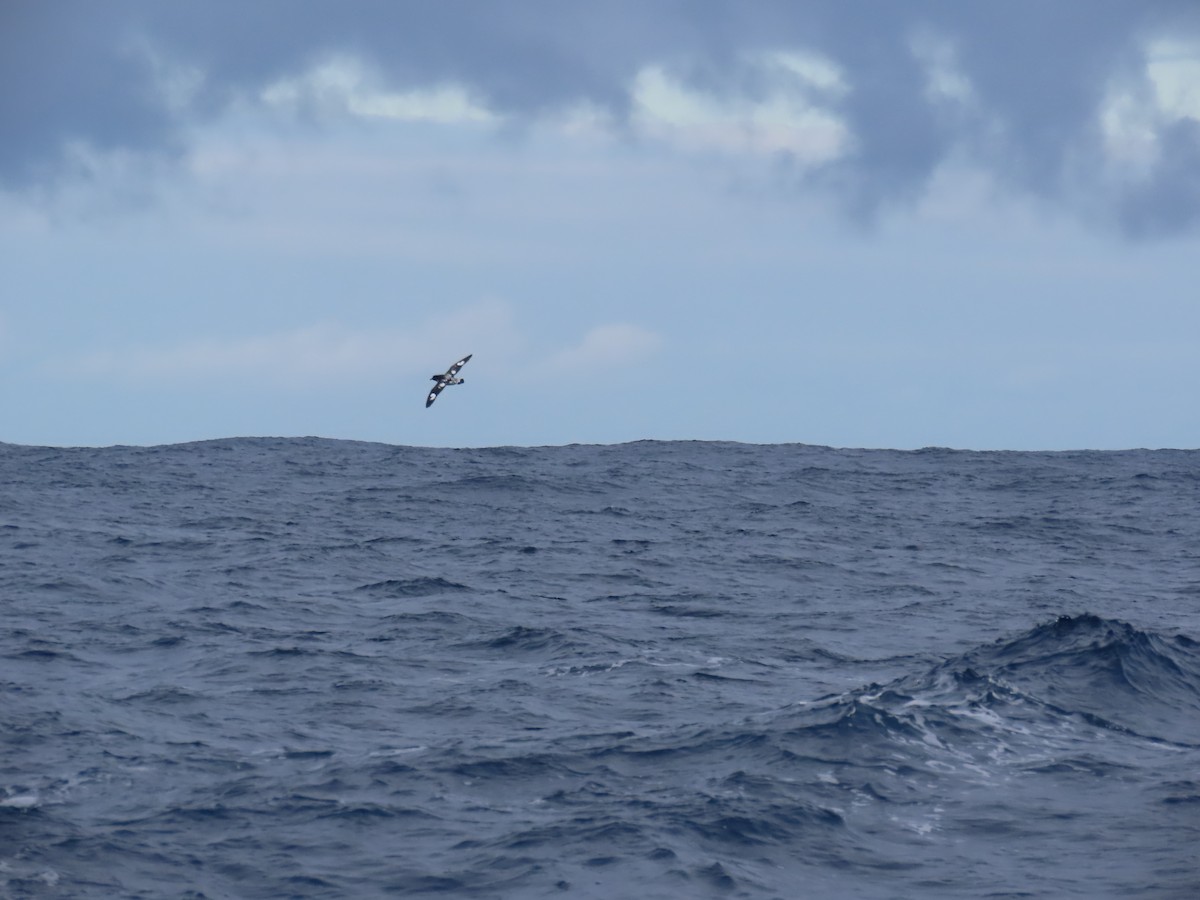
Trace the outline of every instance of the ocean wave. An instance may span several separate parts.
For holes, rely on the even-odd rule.
[[[452,592],[467,591],[471,590],[467,585],[439,577],[419,577],[408,579],[392,579],[361,585],[356,588],[356,592],[383,597],[401,598],[430,596]]]

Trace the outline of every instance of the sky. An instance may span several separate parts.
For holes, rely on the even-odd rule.
[[[1200,5],[1193,0],[912,0],[614,0],[610,2],[417,0],[6,0],[0,21],[0,441],[32,445],[151,445],[247,435],[307,435],[423,446],[553,445],[671,438],[849,447],[1046,450],[1200,446]],[[429,377],[470,352],[465,379],[425,409]]]

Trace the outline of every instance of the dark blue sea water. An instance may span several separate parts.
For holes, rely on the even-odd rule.
[[[150,448],[54,449],[0,444],[0,897],[96,898],[459,897],[1196,898],[1200,884],[1200,451],[1032,453],[903,452],[685,442],[542,448],[426,449],[312,439],[239,439]]]

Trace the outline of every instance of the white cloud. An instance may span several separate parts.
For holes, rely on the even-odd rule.
[[[351,98],[350,110],[358,115],[404,120],[448,124],[487,124],[496,121],[497,117],[485,108],[478,105],[463,88],[452,85],[443,85],[431,89],[401,93],[375,93]]]
[[[1144,82],[1115,82],[1099,112],[1099,122],[1109,163],[1136,177],[1150,174],[1160,157],[1159,133],[1164,125],[1186,118],[1200,121],[1200,43],[1175,40],[1159,40],[1147,44]]]
[[[804,164],[818,164],[838,157],[847,149],[848,133],[842,122],[814,99],[837,98],[847,89],[839,69],[822,57],[798,52],[774,52],[755,55],[750,61],[772,84],[766,96],[715,95],[688,86],[656,64],[643,68],[633,81],[634,128],[644,135],[691,150],[758,155],[786,152]],[[298,76],[277,81],[262,90],[258,98],[268,106],[293,113],[301,109],[323,114],[456,126],[497,124],[503,118],[482,104],[459,84],[440,84],[403,92],[388,90],[376,72],[357,58],[338,55]],[[570,137],[585,138],[611,131],[614,124],[609,113],[585,103],[573,105],[546,124]]]
[[[1161,120],[1158,111],[1152,103],[1147,103],[1143,92],[1126,89],[1110,93],[1100,113],[1099,121],[1104,143],[1104,149],[1110,163],[1134,173],[1147,174],[1153,167],[1159,155],[1158,132]]]
[[[293,111],[302,107],[324,112],[346,112],[355,116],[448,125],[490,124],[500,118],[478,103],[463,87],[453,84],[442,84],[410,91],[397,92],[384,89],[377,78],[358,60],[348,57],[335,57],[301,76],[275,82],[261,92],[260,99],[269,106]]]
[[[1147,74],[1153,86],[1158,106],[1166,115],[1175,118],[1190,118],[1200,120],[1200,41],[1160,40],[1149,45],[1148,52]]]
[[[649,355],[659,348],[661,340],[657,334],[635,325],[623,323],[617,323],[598,326],[590,330],[577,345],[557,352],[546,362],[546,368],[555,372],[579,372],[623,366]]]
[[[522,343],[513,326],[509,305],[491,299],[447,315],[434,317],[412,328],[352,329],[330,322],[264,335],[221,338],[200,338],[168,346],[109,349],[88,354],[58,368],[70,374],[144,381],[165,379],[207,381],[231,378],[278,385],[308,385],[329,382],[363,381],[443,370],[451,357],[485,348],[500,359],[512,354]]]
[[[926,79],[926,98],[932,102],[948,102],[960,104],[971,104],[977,100],[975,90],[959,64],[957,46],[953,40],[926,28],[916,32],[909,41],[910,50],[925,69]]]
[[[683,83],[660,66],[649,66],[639,71],[632,88],[635,127],[648,136],[691,150],[757,155],[787,153],[803,164],[816,165],[838,158],[848,149],[849,133],[843,122],[828,109],[814,102],[814,97],[835,97],[846,89],[835,67],[819,58],[793,53],[775,53],[760,56],[754,61],[772,83],[765,96],[714,95]]]
[[[798,78],[807,85],[835,96],[845,93],[847,86],[840,69],[829,60],[815,54],[792,51],[777,51],[762,54],[759,58],[761,64],[783,70]]]
[[[842,121],[815,100],[836,98],[847,90],[840,71],[823,57],[796,52],[760,53],[750,61],[772,85],[766,96],[714,95],[689,86],[658,65],[644,67],[631,84],[634,129],[648,137],[692,151],[713,151],[734,155],[763,155],[786,152],[803,164],[821,164],[842,155],[848,146],[848,132]],[[458,84],[440,84],[404,92],[385,89],[380,77],[357,58],[338,55],[298,76],[273,82],[258,95],[266,106],[292,113],[302,110],[328,116],[349,115],[365,118],[451,126],[494,125],[503,120]],[[612,133],[615,123],[610,113],[586,102],[570,106],[544,123],[552,129],[577,140]]]

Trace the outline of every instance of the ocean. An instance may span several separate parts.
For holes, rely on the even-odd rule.
[[[0,445],[0,895],[13,898],[1187,898],[1200,895],[1200,451],[1040,452],[893,451],[710,442],[657,442],[536,448],[434,449],[309,438],[253,438],[153,447],[63,448]]]

